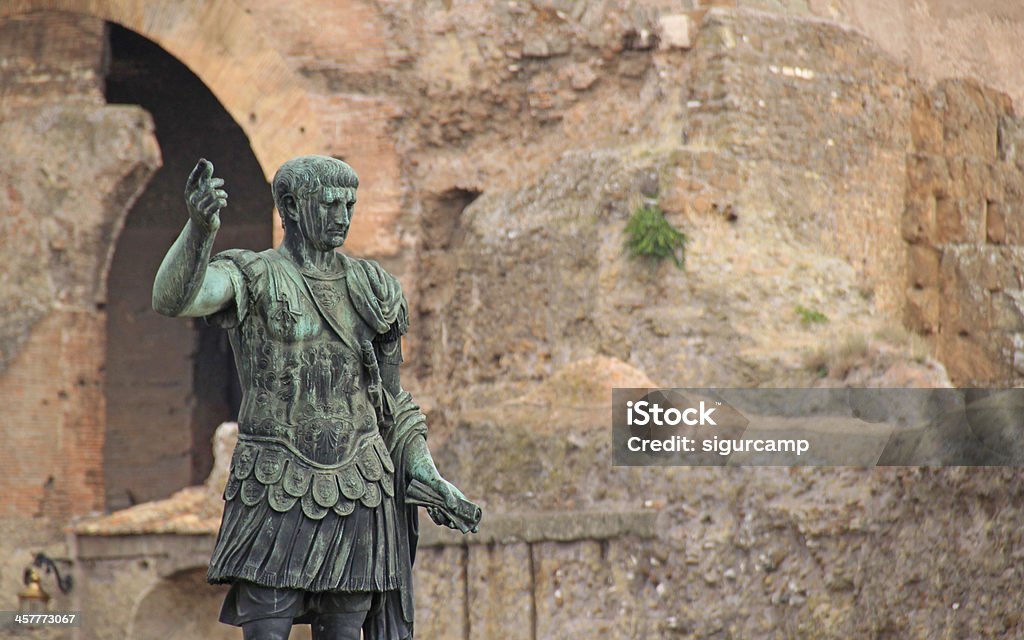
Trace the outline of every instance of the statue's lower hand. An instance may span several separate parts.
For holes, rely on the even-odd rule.
[[[458,515],[460,506],[465,507],[464,501],[471,504],[460,490],[440,476],[427,447],[425,437],[414,437],[408,445],[407,455],[409,459],[409,479],[427,485],[437,496],[422,505],[427,508],[429,515],[435,524],[465,531],[466,523],[461,526],[444,511]],[[436,502],[438,496],[443,503],[443,507]],[[471,530],[477,533],[478,529],[475,524]],[[479,522],[479,510],[475,520]]]
[[[428,478],[420,478],[420,480],[435,490],[444,500],[445,504],[449,511],[455,511],[458,507],[460,501],[468,501],[464,494],[454,485],[438,475]],[[440,509],[434,508],[427,508],[428,514],[434,523],[440,526],[446,526],[453,529],[457,529],[458,525]],[[471,531],[474,533],[478,532],[478,527],[474,526]]]
[[[219,212],[227,205],[227,192],[220,188],[225,184],[222,179],[213,177],[213,165],[207,159],[200,159],[192,171],[187,181],[185,191],[185,198],[189,214],[193,222],[209,232],[216,232],[220,224]]]

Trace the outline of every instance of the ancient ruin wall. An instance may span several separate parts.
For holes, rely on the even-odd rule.
[[[3,310],[0,316],[0,389],[4,414],[0,427],[5,446],[0,451],[0,513],[3,560],[0,564],[0,590],[6,610],[16,608],[23,569],[41,549],[58,558],[66,554],[62,529],[70,517],[103,508],[102,452],[104,431],[103,364],[105,337],[106,275],[114,244],[128,209],[161,161],[149,116],[139,108],[103,105],[99,71],[102,59],[104,28],[102,21],[57,14],[0,22],[0,87],[0,211],[0,249],[5,261],[2,278]],[[54,606],[70,606],[61,596]]]
[[[913,152],[908,159],[908,175],[903,235],[908,245],[908,273],[905,321],[909,327],[930,338],[940,359],[947,364],[952,379],[961,386],[1018,385],[1024,370],[1024,284],[1021,279],[1024,256],[1021,216],[1024,211],[1024,175],[1021,171],[1024,149],[1024,130],[1007,96],[973,81],[948,80],[929,90],[915,86],[912,117]]]
[[[906,69],[858,32],[816,20],[714,10],[705,17],[694,51],[694,70],[689,81],[685,134],[691,142],[711,147],[736,158],[744,177],[733,195],[744,216],[779,216],[794,233],[811,245],[825,247],[851,264],[880,311],[891,315],[902,306],[904,250],[898,227],[903,207],[906,151],[909,145],[910,104]]]

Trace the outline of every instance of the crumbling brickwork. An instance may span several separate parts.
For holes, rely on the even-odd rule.
[[[0,389],[4,414],[0,428],[5,444],[0,450],[0,519],[13,530],[0,541],[0,608],[15,609],[23,569],[37,550],[63,556],[60,531],[70,517],[103,508],[104,374],[106,275],[113,247],[127,211],[161,161],[150,118],[138,107],[104,105],[97,70],[104,51],[104,22],[67,14],[30,15],[12,23],[0,22],[8,37],[0,37],[0,56],[4,90],[0,107],[0,252],[4,256],[2,312],[0,316]]]

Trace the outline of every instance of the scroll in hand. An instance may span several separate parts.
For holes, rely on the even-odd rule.
[[[444,499],[437,491],[428,485],[416,479],[412,479],[406,491],[406,503],[436,510],[448,518],[451,523],[463,533],[467,533],[476,529],[482,517],[482,509],[472,502],[458,497],[454,509],[449,508]]]

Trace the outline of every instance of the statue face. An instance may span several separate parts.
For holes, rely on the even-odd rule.
[[[319,250],[326,251],[341,247],[345,241],[351,223],[353,210],[356,199],[355,188],[324,187],[306,203],[298,218],[299,230],[309,243]]]

